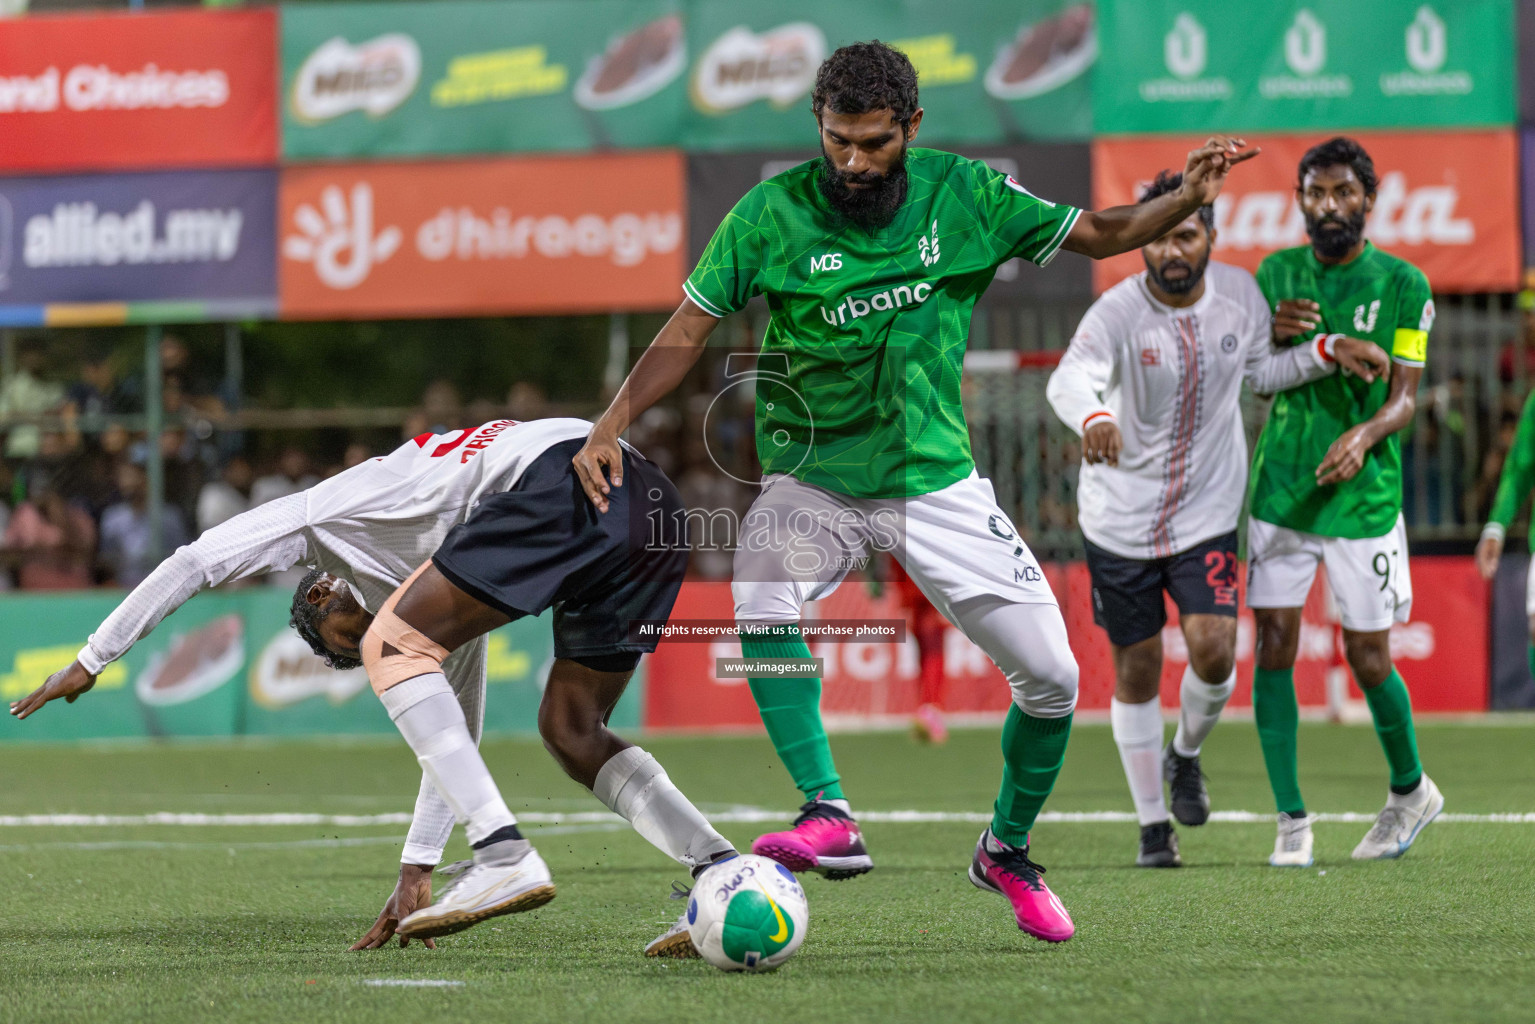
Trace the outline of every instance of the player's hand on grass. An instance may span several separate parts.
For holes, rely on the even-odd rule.
[[[1333,357],[1342,368],[1370,384],[1378,379],[1389,380],[1391,361],[1385,350],[1372,342],[1360,339],[1341,337],[1334,343]]]
[[[1101,463],[1117,467],[1120,453],[1122,449],[1122,435],[1113,421],[1095,423],[1084,432],[1082,446],[1084,460],[1091,465]]]
[[[383,948],[395,934],[400,922],[414,912],[431,904],[432,865],[402,864],[398,883],[373,926],[362,938],[349,947],[350,951]],[[420,940],[429,949],[436,949],[434,940],[430,938]],[[410,939],[402,934],[398,944],[403,948],[409,945]]]
[[[1262,151],[1257,148],[1247,149],[1245,140],[1222,136],[1213,136],[1201,147],[1190,152],[1183,176],[1182,190],[1192,199],[1197,199],[1198,205],[1212,204],[1220,193],[1226,177],[1232,167],[1256,156]]]
[[[66,668],[50,676],[43,684],[23,699],[10,703],[10,713],[19,719],[27,718],[48,702],[62,697],[70,704],[96,684],[97,677],[87,672],[77,660]]]
[[[1501,556],[1503,545],[1503,539],[1495,536],[1484,536],[1479,542],[1475,551],[1475,559],[1477,567],[1483,579],[1489,581],[1493,579]]]
[[[1333,442],[1316,471],[1317,484],[1323,486],[1344,482],[1353,478],[1360,470],[1371,445],[1367,424],[1360,424],[1348,430]]]
[[[572,459],[579,480],[586,495],[600,512],[607,512],[609,505],[607,498],[613,488],[622,486],[623,473],[622,450],[617,438],[608,436],[595,427],[583,446]],[[603,472],[605,466],[608,471],[606,477]]]
[[[1278,302],[1272,321],[1272,335],[1275,343],[1286,343],[1302,337],[1310,337],[1320,324],[1320,307],[1316,302],[1306,299],[1288,299]]]

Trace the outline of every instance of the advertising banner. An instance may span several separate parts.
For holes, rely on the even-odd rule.
[[[553,157],[391,165],[328,165],[285,169],[282,173],[279,224],[281,239],[280,296],[283,316],[300,318],[376,318],[398,316],[575,313],[673,308],[680,303],[684,268],[684,161],[679,153],[647,153],[580,157]]]
[[[924,139],[941,141],[1089,138],[1092,122],[1088,72],[1099,51],[1092,3],[1065,0],[1022,0],[1018,3],[853,0],[834,5],[804,0],[776,0],[747,7],[694,0],[585,0],[574,7],[566,0],[445,0],[441,2],[295,5],[283,9],[281,101],[284,157],[290,160],[686,146],[699,151],[815,145],[809,95],[816,69],[833,48],[856,40],[880,38],[907,52],[917,69],[926,116]]]
[[[520,0],[516,2],[443,1],[289,5],[282,10],[283,152],[288,159],[573,150],[673,145],[684,99],[686,43],[679,3],[672,0]]]
[[[1376,245],[1422,268],[1436,292],[1510,291],[1520,286],[1520,249],[1517,136],[1513,130],[1407,134],[1359,133],[1354,136],[1371,154],[1379,181],[1378,196],[1365,231]],[[1304,220],[1295,199],[1297,167],[1306,150],[1332,133],[1303,136],[1248,135],[1247,142],[1262,147],[1262,154],[1234,169],[1216,205],[1216,259],[1253,270],[1268,252],[1307,243]],[[1204,136],[1097,141],[1093,146],[1093,201],[1096,208],[1137,201],[1140,188],[1163,168],[1182,170],[1189,151],[1204,142]],[[1094,264],[1095,289],[1101,291],[1144,266],[1138,252]]]
[[[189,11],[169,13],[121,13],[0,19],[0,171],[22,172],[161,167],[260,165],[274,163],[277,154],[276,91],[276,10],[257,9],[242,11]]]
[[[291,595],[286,588],[253,587],[196,596],[100,676],[94,689],[70,706],[60,702],[23,721],[8,718],[0,727],[0,743],[91,738],[394,733],[394,727],[368,685],[365,670],[339,671],[328,668],[287,625]],[[32,691],[54,672],[69,665],[89,635],[119,602],[122,593],[7,595],[0,599],[0,699],[8,703]],[[536,711],[553,654],[549,619],[522,619],[491,634],[487,667],[486,733],[535,731]],[[615,728],[638,725],[641,683],[637,678],[613,715]]]
[[[30,312],[51,304],[109,304],[141,301],[182,302],[197,300],[239,306],[253,313],[273,311],[276,291],[275,237],[277,176],[274,170],[222,170],[0,179],[0,317],[9,323],[42,322]]]
[[[1250,4],[1206,0],[1148,3],[1138,0],[1108,0],[1098,6],[1103,51],[1114,56],[1098,66],[1093,84],[1095,129],[1101,134],[1279,131],[1511,125],[1515,115],[1514,3],[1510,0],[1355,0],[1349,3],[1320,4],[1305,0]]]
[[[725,215],[748,190],[774,174],[820,155],[813,146],[807,149],[721,154],[692,154],[687,159],[688,193],[689,264],[695,263]],[[1012,176],[1037,196],[1083,208],[1090,204],[1090,150],[1086,144],[1062,143],[1006,144],[975,143],[941,148],[953,150]],[[1058,259],[1042,269],[1016,259],[1002,266],[986,293],[988,299],[1079,298],[1091,296],[1091,266],[1081,258]]]
[[[907,53],[918,72],[921,103],[926,112],[921,131],[925,140],[948,142],[1040,139],[1086,139],[1092,131],[1089,73],[1100,51],[1093,3],[1046,0],[888,3],[877,0],[848,0],[835,4],[806,0],[777,0],[759,4],[692,3],[687,8],[692,51],[683,145],[692,151],[814,145],[816,129],[809,107],[815,74],[822,61],[840,45],[878,38]]]
[[[1392,656],[1407,682],[1417,711],[1486,711],[1488,688],[1488,592],[1469,557],[1414,557],[1411,564],[1415,593],[1412,622],[1392,627]],[[643,724],[648,728],[684,730],[759,730],[761,721],[745,680],[715,677],[716,658],[740,658],[740,646],[734,639],[700,643],[664,640],[649,660]],[[829,725],[851,728],[908,720],[917,707],[918,655],[909,631],[903,643],[812,643],[812,655],[824,660],[822,708]],[[1298,700],[1302,707],[1346,709],[1349,701],[1363,702],[1343,660],[1340,629],[1331,608],[1324,571],[1319,574],[1305,605],[1295,675]],[[1078,710],[1107,712],[1114,689],[1112,654],[1105,632],[1093,622],[1090,577],[1083,563],[1044,566],[1065,617],[1070,643],[1081,669]],[[944,631],[945,711],[965,719],[1003,717],[1011,696],[1005,680],[981,650],[951,626]],[[807,607],[805,619],[899,619],[905,614],[892,594],[874,600],[855,580]],[[1161,699],[1165,708],[1176,708],[1188,657],[1175,606],[1168,602],[1169,621],[1162,634],[1164,654]],[[672,619],[715,619],[732,606],[728,583],[689,582],[683,588]],[[1250,708],[1255,634],[1251,612],[1245,608],[1245,568],[1239,575],[1242,604],[1238,625],[1237,686],[1230,705]]]

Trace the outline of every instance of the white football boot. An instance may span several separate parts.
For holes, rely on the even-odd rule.
[[[675,923],[646,946],[644,953],[646,957],[695,958],[700,956],[691,938],[687,911],[684,910]],[[673,881],[671,899],[687,900],[692,890]]]
[[[1352,852],[1354,860],[1395,859],[1407,851],[1423,828],[1443,811],[1444,799],[1441,792],[1425,773],[1415,791],[1405,795],[1391,794],[1373,826]]]
[[[1313,850],[1312,815],[1294,817],[1282,812],[1278,816],[1278,832],[1274,851],[1269,858],[1269,865],[1277,867],[1309,867],[1314,863]]]
[[[551,901],[557,895],[548,867],[535,850],[530,850],[522,859],[512,864],[470,865],[429,907],[416,911],[400,922],[397,931],[400,935],[415,938],[437,937],[462,931],[479,922],[493,917],[535,909]]]

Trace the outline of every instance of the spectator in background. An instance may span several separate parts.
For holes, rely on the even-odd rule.
[[[506,413],[509,418],[519,421],[538,419],[548,416],[548,399],[542,388],[530,381],[517,381],[510,389],[506,397]]]
[[[342,470],[350,469],[372,458],[372,449],[364,443],[354,441],[348,445],[343,455]]]
[[[11,517],[0,540],[7,562],[16,566],[19,585],[23,590],[53,590],[86,588],[92,585],[91,569],[96,540],[96,527],[88,512],[66,499],[51,480],[37,485],[32,498],[20,504]]]
[[[149,522],[147,477],[144,468],[136,462],[125,460],[118,462],[116,477],[121,500],[107,508],[102,517],[99,559],[117,586],[135,587],[171,552],[190,541],[185,519],[179,507],[170,501],[163,505],[159,543],[155,545]]]
[[[319,478],[311,469],[308,455],[300,448],[290,446],[281,453],[276,472],[264,475],[256,479],[251,487],[250,500],[251,507],[304,490],[319,482]]]
[[[24,417],[60,412],[67,394],[62,384],[44,379],[46,353],[42,340],[38,338],[25,338],[17,344],[17,371],[0,386],[0,417]],[[6,458],[26,460],[36,457],[41,447],[42,431],[38,426],[22,424],[11,428],[6,437],[5,452]]]
[[[247,510],[251,505],[250,498],[254,476],[250,463],[243,456],[232,456],[223,467],[220,479],[204,484],[197,497],[196,520],[199,534]]]

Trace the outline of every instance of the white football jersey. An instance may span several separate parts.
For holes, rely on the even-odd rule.
[[[1270,341],[1270,310],[1253,276],[1241,268],[1211,262],[1206,269],[1204,295],[1189,308],[1172,308],[1153,298],[1142,271],[1109,289],[1088,310],[1047,386],[1047,397],[1056,414],[1079,434],[1106,417],[1117,423],[1124,442],[1117,466],[1082,464],[1078,488],[1079,523],[1093,544],[1126,558],[1147,559],[1171,556],[1236,528],[1247,482],[1248,456],[1239,399],[1243,379],[1259,394],[1269,394],[1327,375],[1336,367],[1313,343],[1277,349]]]
[[[359,603],[375,612],[402,582],[436,550],[453,527],[467,520],[484,497],[511,488],[534,459],[559,442],[587,437],[592,425],[586,420],[563,418],[521,422],[501,420],[441,435],[420,435],[387,455],[363,463],[299,493],[272,500],[229,519],[173,553],[124,599],[89,639],[77,658],[92,675],[123,655],[173,611],[203,588],[301,565],[317,567],[348,582]],[[428,778],[423,778],[402,861],[437,864],[453,824],[453,815]],[[443,668],[464,710],[471,732],[478,738],[483,714],[486,638],[482,636],[451,653]]]

